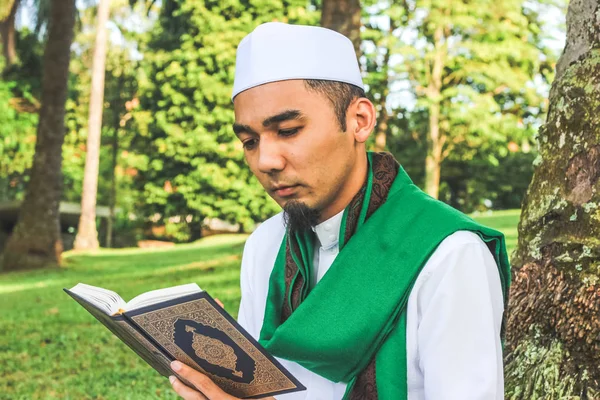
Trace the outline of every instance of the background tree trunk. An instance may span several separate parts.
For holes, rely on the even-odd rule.
[[[507,330],[506,378],[507,398],[529,399],[534,398],[561,399],[565,398],[597,399],[600,395],[600,196],[598,181],[600,174],[600,63],[600,0],[573,0],[569,6],[567,17],[567,40],[565,49],[557,66],[557,74],[550,93],[550,107],[547,120],[539,132],[540,153],[533,178],[524,201],[519,229],[519,242],[513,261],[513,274]]]
[[[387,107],[387,101],[390,91],[390,80],[389,78],[390,70],[389,66],[392,49],[393,34],[396,27],[395,22],[390,18],[389,22],[390,26],[386,36],[383,38],[385,50],[385,54],[382,63],[382,73],[384,77],[382,84],[383,88],[381,92],[381,97],[379,103],[379,117],[375,135],[375,144],[374,151],[378,152],[387,151],[387,138],[388,124],[390,117]]]
[[[334,30],[346,36],[352,41],[358,58],[361,54],[360,51],[361,37],[360,39],[361,17],[361,6],[359,0],[323,0],[322,11],[320,25],[327,28]]]
[[[15,38],[16,33],[15,22],[16,13],[19,6],[20,0],[12,0],[12,8],[2,11],[7,11],[5,18],[0,18],[0,35],[2,38],[2,47],[3,55],[6,61],[5,68],[6,69],[15,64],[17,61]],[[7,8],[10,4],[10,1],[6,6]]]
[[[86,153],[86,161],[84,174],[82,200],[82,209],[76,238],[73,247],[78,250],[85,249],[94,249],[99,247],[95,210],[96,206],[99,166],[99,162],[104,94],[104,85],[107,37],[106,25],[109,17],[109,0],[100,0],[98,8],[97,28],[92,69],[92,82],[88,128],[88,135]]]
[[[65,131],[64,119],[70,56],[70,48],[73,38],[73,31],[75,20],[75,0],[54,0],[51,5],[51,14],[47,41],[44,55],[42,93],[36,145],[30,180],[16,226],[5,247],[2,265],[3,270],[11,270],[46,267],[60,264],[62,249],[62,243],[60,235],[59,206],[62,190],[62,145],[64,141]]]
[[[111,248],[113,244],[113,229],[115,218],[116,196],[117,177],[116,170],[118,162],[119,140],[119,132],[121,119],[119,113],[120,110],[116,109],[113,112],[114,119],[113,128],[113,134],[111,146],[112,159],[111,160],[110,188],[109,199],[109,215],[107,220],[106,237],[106,247]],[[121,91],[123,86],[123,75],[121,74],[118,81],[118,90]]]
[[[425,192],[437,199],[439,195],[440,175],[444,142],[446,138],[440,128],[442,77],[446,56],[446,48],[443,42],[443,27],[439,26],[436,30],[434,36],[434,41],[435,51],[430,73],[428,86],[426,89],[426,95],[429,101],[429,128],[427,152],[425,170]]]

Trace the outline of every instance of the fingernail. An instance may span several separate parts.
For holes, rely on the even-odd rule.
[[[178,361],[174,361],[171,363],[171,367],[174,371],[178,371],[181,370],[182,366],[180,362]]]
[[[176,379],[176,377],[175,376],[171,375],[170,377],[169,375],[169,380],[172,385],[175,381]]]

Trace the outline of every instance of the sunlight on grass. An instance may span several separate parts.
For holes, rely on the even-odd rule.
[[[520,214],[520,210],[504,210],[500,211],[496,211],[491,213],[480,213],[471,215],[476,221],[480,223],[498,230],[504,233],[506,240],[507,250],[510,257],[513,252],[516,248],[517,242],[517,237],[518,233],[517,230]]]
[[[243,248],[247,235],[220,235],[169,248],[151,249],[103,249],[87,253],[69,252],[65,254],[65,266],[61,269],[0,274],[0,294],[2,298],[0,320],[0,399],[176,399],[167,380],[160,376],[62,291],[63,287],[71,287],[80,282],[103,287],[116,291],[126,300],[145,292],[159,288],[194,282],[224,303],[226,310],[236,317],[240,301],[239,270]],[[517,226],[519,214],[519,210],[472,216],[478,221],[504,232],[511,251],[516,244]]]

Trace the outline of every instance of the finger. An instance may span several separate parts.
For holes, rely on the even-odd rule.
[[[207,400],[207,398],[203,395],[197,391],[187,386],[174,376],[170,376],[169,379],[174,390],[180,396],[185,400]]]
[[[173,361],[171,364],[172,369],[178,373],[183,378],[194,385],[208,400],[234,400],[235,398],[231,396],[218,387],[209,377],[178,361]]]
[[[222,308],[224,308],[224,306],[222,302],[217,298],[214,299],[217,304]]]

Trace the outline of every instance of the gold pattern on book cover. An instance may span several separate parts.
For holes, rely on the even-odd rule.
[[[207,300],[203,298],[130,317],[177,359],[206,374],[229,394],[239,397],[246,397],[297,388],[295,384],[237,329]],[[203,368],[175,343],[175,324],[180,320],[190,320],[220,331],[226,335],[254,361],[253,379],[250,383],[239,382],[209,373]],[[209,338],[221,343],[220,347],[213,342],[209,345],[210,349],[197,350],[202,346],[206,346],[206,336],[193,341],[198,343],[194,349],[198,357],[211,363],[230,370],[237,376],[236,364],[237,358],[232,348],[214,338]],[[215,357],[217,353],[224,356],[217,361]],[[191,332],[192,327],[186,326],[186,331]],[[195,340],[198,332],[193,332]],[[229,347],[228,351],[225,346]]]
[[[218,340],[201,334],[196,332],[196,328],[190,326],[186,326],[186,332],[193,332],[193,342],[192,346],[197,356],[208,361],[209,363],[218,365],[232,371],[233,375],[241,377],[243,376],[243,372],[236,369],[237,357],[232,347]]]

